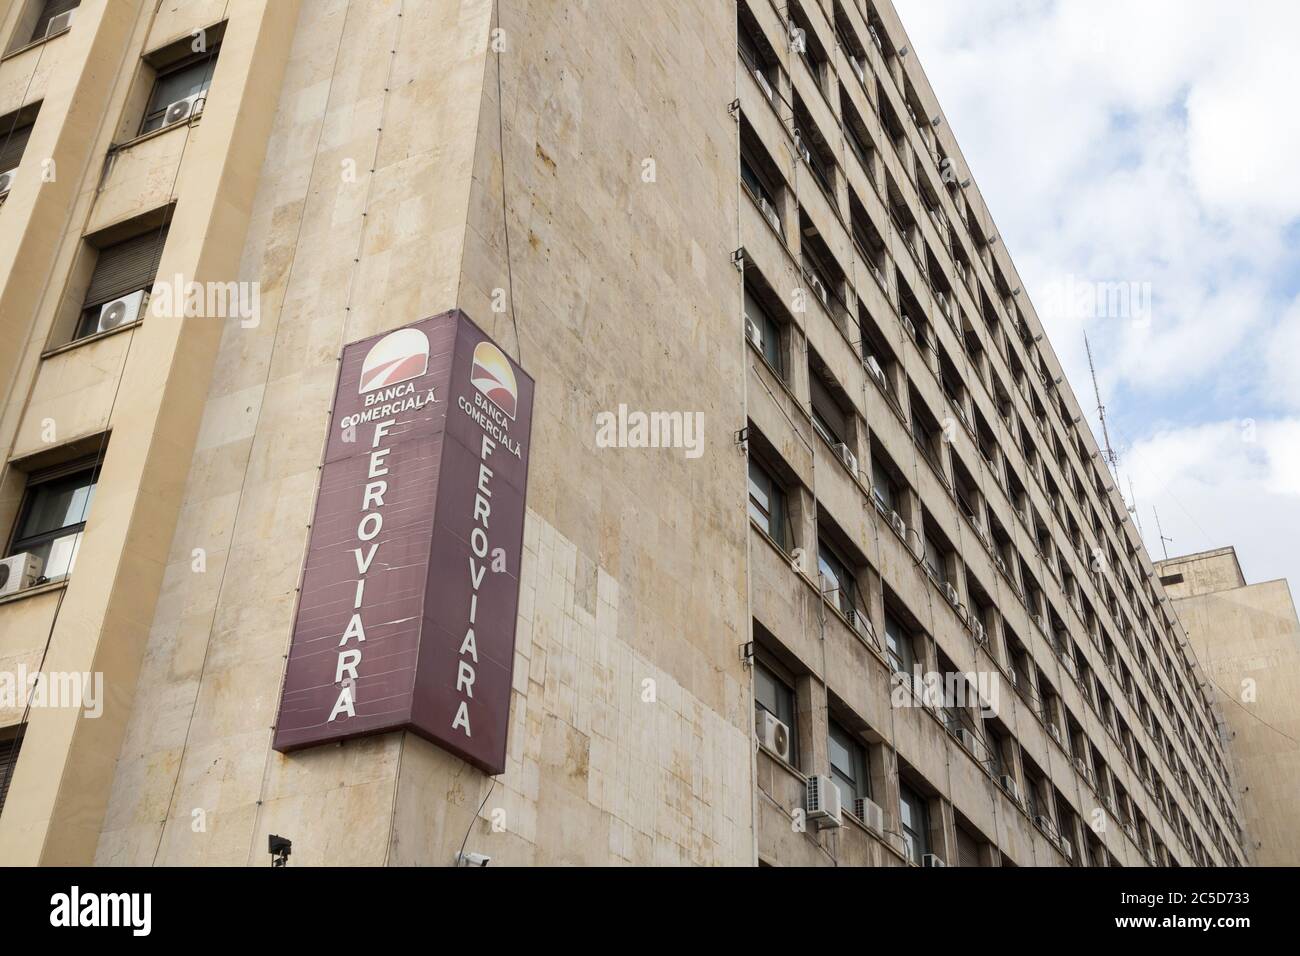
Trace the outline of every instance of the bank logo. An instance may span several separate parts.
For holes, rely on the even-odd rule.
[[[476,345],[470,382],[512,420],[516,417],[517,403],[517,386],[510,360],[491,342],[483,341]]]
[[[364,393],[419,377],[427,372],[430,345],[427,336],[418,329],[409,328],[396,331],[379,340],[370,350],[363,363],[360,379],[359,392]]]

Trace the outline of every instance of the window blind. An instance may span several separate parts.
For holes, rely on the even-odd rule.
[[[96,306],[143,288],[149,288],[153,284],[167,233],[167,225],[160,230],[154,229],[100,250],[85,301],[86,308]]]

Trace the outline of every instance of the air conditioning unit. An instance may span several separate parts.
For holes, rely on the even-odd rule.
[[[889,522],[891,527],[898,536],[906,541],[907,528],[901,516],[895,511],[891,511],[889,517]]]
[[[868,372],[882,387],[886,387],[886,378],[884,372],[874,355],[867,355],[864,359],[863,363],[864,367]]]
[[[976,736],[970,729],[964,727],[960,729],[959,737],[962,744],[966,749],[972,753],[976,752],[978,744]]]
[[[945,861],[933,853],[924,855],[922,862],[923,867],[939,868],[946,867]]]
[[[1130,822],[1125,822],[1122,826],[1123,832],[1136,842],[1137,839],[1137,832],[1135,826]]]
[[[865,70],[862,64],[854,57],[849,57],[848,60],[853,71],[861,83],[866,83]]]
[[[891,512],[887,503],[877,488],[873,486],[871,493],[871,500],[876,510],[884,517],[888,518]]]
[[[1004,559],[999,555],[994,555],[994,561],[995,565],[999,572],[1005,575],[1007,574],[1007,566]]]
[[[830,777],[819,775],[808,778],[806,796],[807,819],[815,823],[819,829],[842,827],[842,818],[840,800],[840,791]]]
[[[72,9],[53,17],[48,21],[45,36],[47,38],[70,28],[72,22],[77,11]]]
[[[1083,776],[1087,777],[1089,770],[1088,764],[1083,756],[1076,756],[1074,760],[1074,764],[1078,772]]]
[[[846,613],[850,622],[859,635],[875,643],[875,636],[874,627],[864,613],[855,608],[850,607]]]
[[[914,324],[908,316],[902,315],[901,321],[905,330],[910,338],[915,339],[916,337],[916,329]]]
[[[1045,814],[1039,814],[1034,817],[1035,824],[1047,833],[1051,839],[1055,840],[1055,827],[1050,817]]]
[[[190,95],[169,105],[164,114],[162,126],[166,126],[181,122],[188,119],[202,111],[206,93],[200,92]]]
[[[0,174],[0,195],[7,194],[12,188],[16,177],[17,167]]]
[[[959,606],[960,600],[958,593],[953,585],[949,582],[944,582],[943,587],[945,596],[948,601],[954,608]]]
[[[773,229],[779,233],[781,229],[781,224],[779,216],[773,206],[764,198],[760,197],[759,202],[761,211]]]
[[[806,550],[802,548],[794,548],[791,554],[791,564],[794,571],[801,573],[807,573],[809,569],[809,564]]]
[[[1069,838],[1061,838],[1059,845],[1062,853],[1068,861],[1073,861],[1073,848]]]
[[[95,332],[103,332],[132,323],[141,317],[148,295],[144,289],[138,291],[101,305]]]
[[[829,298],[827,290],[818,277],[814,276],[809,277],[810,284],[814,292],[824,305],[829,306]]]
[[[1045,634],[1047,632],[1045,623],[1041,615],[1035,614],[1031,616],[1033,622],[1038,629]]]
[[[1017,672],[1013,669],[1007,672],[1007,677],[1009,682],[1013,688],[1018,687],[1019,681]]]
[[[846,443],[839,443],[834,446],[835,453],[836,452],[845,466],[855,475],[858,473],[858,461],[855,455]]]
[[[1021,801],[1017,784],[1014,778],[1008,774],[1002,774],[999,779],[999,785],[1018,805]]]
[[[790,758],[791,746],[789,728],[769,712],[760,709],[755,712],[755,724],[758,740],[764,747],[788,762]]]
[[[882,808],[867,798],[856,798],[854,802],[854,815],[871,829],[878,834],[884,834],[884,817]]]
[[[984,625],[979,619],[972,619],[972,632],[975,642],[978,644],[987,646],[988,642],[988,636]]]
[[[40,576],[43,569],[43,560],[30,552],[22,552],[0,560],[0,596],[11,594],[34,585]]]
[[[761,70],[755,69],[753,74],[758,84],[766,97],[770,101],[774,100],[775,94],[769,82],[764,75]]]
[[[1048,723],[1047,727],[1049,734],[1056,743],[1061,744],[1061,734],[1057,725]]]
[[[763,348],[762,334],[759,326],[755,323],[746,315],[744,320],[745,334],[748,341],[757,349],[761,352]]]

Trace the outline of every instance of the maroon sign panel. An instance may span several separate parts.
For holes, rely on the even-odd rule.
[[[504,770],[514,648],[534,381],[458,309],[344,348],[273,746],[283,752],[321,743],[394,730],[412,730],[493,775]]]

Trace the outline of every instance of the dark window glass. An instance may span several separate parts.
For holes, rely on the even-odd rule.
[[[839,789],[841,798],[841,806],[851,812],[857,797],[870,797],[869,776],[867,770],[866,749],[858,739],[837,723],[830,722],[828,745],[832,778]]]
[[[197,94],[206,94],[215,64],[216,51],[213,51],[199,60],[192,61],[159,76],[155,83],[140,131],[141,135],[169,124],[168,107]],[[198,113],[202,108],[200,99],[191,112]],[[187,115],[170,122],[178,122],[189,117]]]
[[[913,863],[921,866],[924,856],[930,852],[928,840],[928,813],[925,801],[918,793],[906,785],[901,785],[900,790],[900,815],[906,854]]]
[[[81,537],[93,498],[98,472],[97,466],[29,486],[9,554],[31,552],[43,560],[42,576],[51,580],[61,578],[72,572]]]

